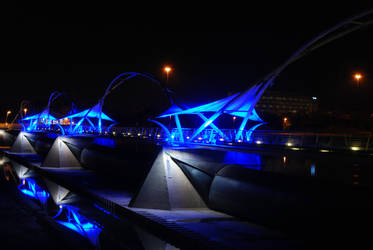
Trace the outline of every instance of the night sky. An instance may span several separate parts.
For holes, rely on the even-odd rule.
[[[160,6],[144,8],[128,6],[124,9],[117,6],[42,6],[29,5],[3,7],[1,11],[2,41],[0,80],[2,86],[0,110],[4,115],[7,109],[15,110],[22,99],[31,101],[31,108],[36,113],[46,104],[50,93],[54,91],[66,91],[78,106],[84,108],[94,105],[103,94],[108,84],[117,74],[130,71],[148,72],[158,79],[165,80],[161,72],[162,65],[171,64],[175,69],[167,86],[176,92],[178,98],[190,104],[208,102],[245,89],[286,60],[295,50],[322,31],[370,7],[331,6],[303,6],[263,8],[238,6],[180,6],[170,10]],[[355,32],[320,49],[291,66],[280,75],[272,89],[318,97],[325,109],[344,110],[364,109],[372,114],[373,78],[373,26],[363,30]],[[142,104],[151,106],[161,98],[155,87],[141,81],[135,81],[119,89],[106,102],[107,113],[126,109],[139,110]],[[359,90],[353,85],[352,74],[358,71],[365,75]]]

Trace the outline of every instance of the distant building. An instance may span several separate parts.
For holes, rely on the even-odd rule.
[[[301,96],[293,94],[288,93],[271,91],[266,91],[255,107],[259,113],[273,113],[278,115],[289,114],[295,114],[293,115],[302,114],[308,114],[317,111],[318,105],[318,101],[317,97],[313,96]]]

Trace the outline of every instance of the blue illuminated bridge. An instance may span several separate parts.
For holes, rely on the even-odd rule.
[[[148,118],[149,127],[120,127],[118,122],[103,111],[106,97],[123,84],[129,84],[132,78],[142,78],[158,84],[167,98],[171,92],[148,74],[131,72],[121,74],[111,81],[101,98],[90,108],[71,112],[62,117],[51,116],[50,108],[53,103],[65,94],[58,92],[52,93],[45,108],[39,113],[24,117],[21,106],[18,123],[23,127],[20,131],[9,129],[0,130],[0,179],[13,187],[14,192],[22,196],[33,209],[38,208],[37,218],[63,234],[66,243],[73,239],[91,249],[292,249],[315,248],[326,244],[342,246],[351,239],[354,244],[370,238],[370,230],[362,230],[373,223],[372,213],[373,175],[372,163],[373,141],[370,134],[344,134],[265,130],[269,126],[254,109],[263,94],[286,67],[311,51],[341,36],[337,31],[344,35],[372,23],[367,18],[373,14],[373,10],[347,20],[319,35],[297,51],[282,65],[244,90],[224,98],[193,107],[182,105],[170,98],[170,106],[160,114]],[[231,119],[236,116],[237,129],[219,127],[217,120]],[[187,127],[191,120],[199,126]]]
[[[326,152],[330,150],[336,150],[371,151],[370,134],[363,134],[359,135],[301,132],[261,130],[260,127],[266,124],[259,116],[254,107],[265,90],[271,82],[256,84],[247,90],[213,102],[190,108],[176,104],[171,100],[172,105],[158,116],[147,119],[155,125],[148,127],[120,127],[115,125],[119,124],[103,112],[103,106],[105,98],[111,91],[128,80],[135,77],[145,77],[159,85],[159,82],[147,75],[139,73],[130,72],[121,74],[111,82],[103,97],[91,108],[58,118],[53,117],[50,113],[50,104],[62,94],[58,92],[52,93],[45,109],[40,113],[22,118],[19,122],[22,126],[24,132],[33,133],[41,132],[46,133],[54,133],[69,137],[80,136],[95,136],[112,138],[119,137],[128,137],[158,142],[166,145],[179,146],[208,145],[214,146],[245,147],[266,145],[287,147],[293,150],[300,150],[300,148],[309,148],[316,149]],[[213,123],[220,117],[231,120],[233,116],[242,122],[238,129],[220,128]],[[187,119],[200,120],[201,124],[198,128],[183,128],[183,118]]]

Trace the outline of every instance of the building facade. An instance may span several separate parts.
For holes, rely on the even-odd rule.
[[[308,114],[317,111],[318,107],[318,101],[317,97],[313,96],[302,96],[283,92],[267,91],[260,99],[255,108],[256,108],[259,113],[270,113],[280,115],[291,114],[295,115],[302,114]]]

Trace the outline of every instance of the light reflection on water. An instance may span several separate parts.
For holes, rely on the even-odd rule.
[[[9,183],[26,197],[28,197],[43,210],[47,212],[49,218],[54,220],[55,222],[69,230],[73,231],[89,241],[92,246],[98,249],[118,249],[124,246],[131,248],[140,249],[147,245],[163,245],[165,249],[178,249],[138,227],[127,222],[123,223],[119,218],[98,205],[82,199],[76,202],[76,198],[70,205],[65,203],[58,205],[52,198],[51,194],[42,178],[34,174],[30,177],[25,177],[26,167],[14,164],[6,158],[0,155],[0,181],[5,181]],[[119,228],[124,228],[124,232],[114,232],[120,235],[113,235],[113,227],[115,231]],[[121,224],[114,225],[112,219]],[[152,236],[150,237],[144,237],[144,234]],[[109,225],[107,229],[105,223]]]
[[[333,184],[334,183],[365,186],[373,186],[373,170],[370,166],[372,160],[368,157],[359,157],[355,155],[331,154],[323,154],[317,153],[309,154],[297,151],[295,152],[290,151],[285,154],[280,152],[240,152],[233,151],[225,153],[225,157],[221,163],[228,164],[232,164],[261,171],[279,174],[289,176],[310,178],[319,180]]]

